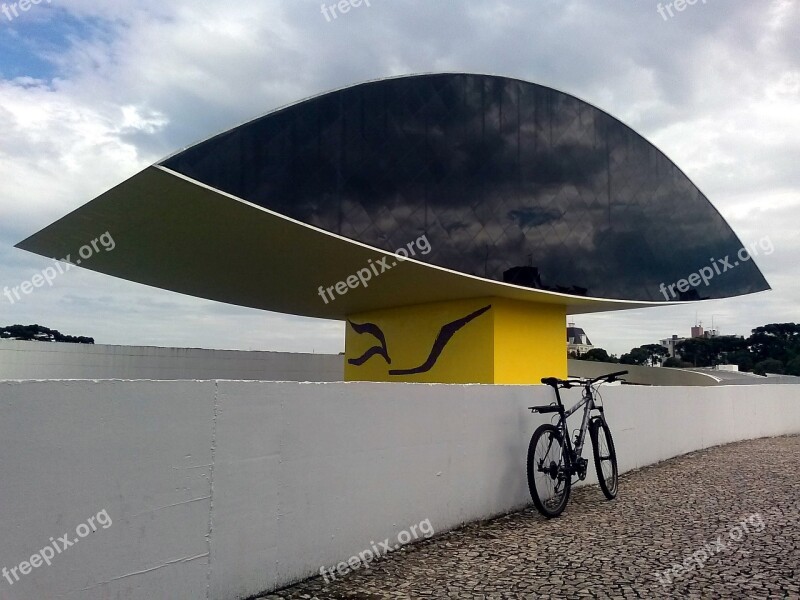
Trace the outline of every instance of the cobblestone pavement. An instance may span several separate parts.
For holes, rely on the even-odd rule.
[[[407,547],[325,586],[320,576],[264,597],[270,600],[289,599],[434,599],[643,598],[800,598],[800,464],[800,436],[742,442],[692,453],[621,476],[619,498],[609,503],[596,486],[575,490],[563,517],[547,521],[533,509],[465,527]]]

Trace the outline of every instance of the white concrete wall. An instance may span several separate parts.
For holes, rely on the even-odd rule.
[[[311,354],[256,351],[244,351],[79,344],[0,340],[0,380],[46,379],[142,379],[161,380],[214,379],[280,381],[343,381],[344,355]]]
[[[183,598],[239,599],[317,573],[322,565],[331,566],[428,518],[438,533],[467,522],[523,507],[529,502],[525,472],[526,452],[531,432],[545,418],[528,413],[526,406],[550,402],[552,391],[543,387],[355,383],[55,381],[51,382],[0,382],[0,567],[12,568],[49,543],[105,508],[114,525],[97,531],[12,585],[0,578],[0,598],[120,599]],[[800,433],[799,386],[775,386],[666,388],[607,387],[603,395],[623,472],[707,446],[753,437]]]

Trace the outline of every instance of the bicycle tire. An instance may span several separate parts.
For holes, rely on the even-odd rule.
[[[590,434],[592,441],[594,461],[599,485],[607,499],[612,500],[616,497],[618,490],[618,469],[615,448],[609,427],[603,419],[598,417],[592,420],[590,427]],[[606,463],[610,466],[610,471],[603,471]],[[604,441],[605,448],[601,448],[599,444]],[[603,438],[599,438],[602,433]]]
[[[534,504],[539,512],[547,518],[558,517],[566,507],[571,492],[571,477],[569,473],[569,456],[561,432],[553,424],[543,424],[536,429],[529,444],[527,463],[527,470],[529,490]],[[538,460],[546,460],[549,455],[551,460],[550,469],[555,467],[555,471],[549,472],[540,471],[537,467]],[[543,456],[537,456],[537,450],[545,435],[549,435],[549,440],[548,452]],[[560,493],[556,491],[559,486],[555,482],[552,497],[547,497],[548,490],[546,485],[548,480],[553,482],[560,481],[563,486]],[[551,456],[549,451],[553,441],[557,442],[560,450],[558,453],[554,451]],[[557,465],[553,459],[557,453],[560,457]],[[556,498],[556,502],[547,502],[552,498]],[[537,486],[537,474],[539,478],[539,483]]]

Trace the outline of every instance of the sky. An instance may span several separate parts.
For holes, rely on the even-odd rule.
[[[672,1],[630,0],[371,0],[333,18],[318,0],[240,0],[232,4],[199,0],[135,1],[41,0],[35,4],[0,3],[0,288],[18,286],[52,264],[13,245],[174,151],[284,105],[343,86],[387,76],[446,71],[489,73],[519,78],[568,92],[618,117],[666,153],[709,198],[745,244],[759,243],[774,250],[754,257],[773,290],[750,296],[688,305],[573,317],[595,344],[617,354],[675,334],[686,335],[696,320],[725,334],[748,334],[753,327],[773,322],[800,322],[800,234],[800,3],[787,0],[700,0],[678,12]],[[0,325],[38,323],[68,334],[95,337],[96,343],[333,353],[344,350],[344,324],[247,309],[180,295],[76,268],[16,301],[0,295]]]

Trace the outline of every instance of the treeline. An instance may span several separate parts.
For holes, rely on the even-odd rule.
[[[90,337],[65,335],[56,330],[53,330],[46,327],[35,324],[33,325],[13,325],[0,327],[0,339],[5,339],[25,341],[61,342],[70,343],[94,344],[94,339]]]
[[[663,363],[665,367],[709,367],[721,364],[737,364],[740,370],[763,375],[767,373],[784,374],[800,376],[800,324],[792,323],[774,323],[755,328],[747,338],[740,336],[722,336],[707,338],[692,338],[676,343],[676,352],[681,358],[667,358],[668,350],[659,344],[651,344],[634,348],[618,358],[614,355],[609,355],[603,348],[595,348],[580,356],[570,356],[582,360],[599,361],[635,365],[655,365]]]

